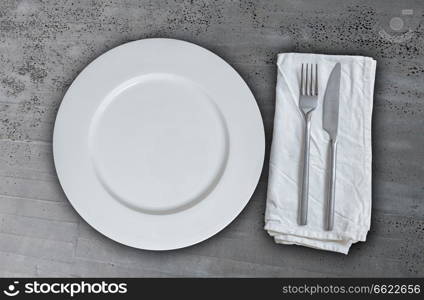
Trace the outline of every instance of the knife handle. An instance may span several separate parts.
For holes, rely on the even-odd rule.
[[[306,126],[305,127],[304,139],[303,156],[304,157],[303,164],[302,180],[301,193],[301,197],[299,202],[298,219],[298,225],[307,225],[308,202],[309,180],[309,158],[310,140],[311,118],[311,111],[305,115]]]
[[[330,140],[330,147],[329,151],[330,157],[330,171],[328,183],[328,195],[326,205],[326,213],[325,230],[329,231],[333,230],[334,220],[335,195],[336,172],[336,164],[337,144],[337,140]]]

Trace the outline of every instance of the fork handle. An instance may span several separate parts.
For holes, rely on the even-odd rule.
[[[330,142],[330,171],[328,185],[328,196],[326,204],[326,213],[325,230],[329,231],[333,230],[334,218],[335,195],[336,171],[336,163],[337,145],[337,141],[332,139]]]
[[[303,155],[304,159],[302,176],[301,197],[299,202],[298,217],[298,225],[307,225],[308,202],[309,180],[309,158],[310,140],[311,118],[311,113],[309,112],[305,114],[306,127],[305,125],[304,140]]]

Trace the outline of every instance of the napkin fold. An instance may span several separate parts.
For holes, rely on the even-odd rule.
[[[371,196],[372,162],[371,139],[371,122],[376,61],[368,57],[288,53],[278,54],[277,67],[276,103],[275,110],[274,127],[269,169],[269,178],[265,219],[265,228],[277,243],[300,245],[347,254],[351,245],[359,241],[365,241],[370,227],[372,194]],[[330,73],[337,62],[341,63],[341,76],[337,156],[334,230],[324,231],[325,203],[328,189],[327,184],[329,173],[329,138],[322,126],[322,114],[323,98]],[[316,63],[319,67],[319,89],[318,106],[312,114],[309,177],[308,223],[304,226],[298,226],[297,220],[303,161],[302,154],[305,120],[299,108],[300,67],[302,63]]]

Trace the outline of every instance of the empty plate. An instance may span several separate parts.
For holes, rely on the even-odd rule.
[[[68,90],[60,107],[55,125],[53,141],[54,158],[59,180],[69,200],[80,215],[94,228],[108,237],[123,244],[143,249],[160,250],[174,249],[192,245],[210,237],[228,225],[242,210],[250,198],[256,186],[262,169],[264,154],[264,132],[261,116],[254,98],[247,85],[232,67],[212,52],[191,43],[170,39],[146,39],[125,44],[103,54],[82,71]]]

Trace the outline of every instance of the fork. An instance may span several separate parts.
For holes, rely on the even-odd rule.
[[[304,142],[303,153],[304,160],[302,176],[303,176],[301,191],[301,196],[299,204],[298,217],[298,225],[307,225],[308,199],[309,177],[309,157],[310,141],[311,119],[312,113],[318,105],[318,64],[301,64],[301,77],[300,90],[299,105],[305,120]]]

